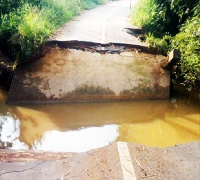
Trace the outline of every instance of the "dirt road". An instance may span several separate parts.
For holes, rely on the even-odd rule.
[[[136,28],[131,25],[130,20],[130,12],[131,14],[130,3],[132,8],[134,8],[134,6],[138,0],[120,0],[118,1],[114,1],[105,5],[101,5],[94,9],[85,12],[80,16],[69,22],[65,24],[64,28],[61,28],[57,35],[52,39],[56,40],[65,41],[71,40],[88,41],[102,43],[107,43],[111,42],[116,43],[124,43],[129,44],[146,45],[139,41],[138,38],[128,33],[127,32],[126,28]]]

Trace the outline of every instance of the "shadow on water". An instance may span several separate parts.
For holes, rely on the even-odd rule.
[[[144,101],[101,103],[86,103],[64,104],[38,105],[16,106],[7,106],[5,103],[6,92],[0,90],[0,139],[2,148],[6,148],[5,140],[10,145],[6,147],[15,149],[26,148],[43,150],[64,151],[71,151],[80,152],[105,146],[112,142],[119,141],[133,142],[150,146],[165,147],[187,142],[200,140],[200,131],[199,127],[200,121],[200,108],[196,105],[177,99],[173,99],[170,101]],[[5,135],[6,128],[10,128],[10,126],[14,126],[17,130],[16,137],[8,138],[12,132],[8,130]]]

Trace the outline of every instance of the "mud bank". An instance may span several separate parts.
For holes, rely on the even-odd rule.
[[[57,153],[45,152],[23,151],[0,150],[0,177],[2,180],[9,179],[27,179],[28,176],[31,179],[53,179],[51,180],[60,179],[114,179],[124,179],[124,173],[122,169],[127,165],[122,163],[122,160],[119,155],[121,150],[117,142],[103,148],[89,151],[84,153]],[[193,180],[199,179],[200,175],[199,167],[200,161],[200,155],[199,142],[194,142],[190,143],[166,148],[150,148],[145,146],[127,143],[127,151],[130,155],[131,161],[134,171],[129,173],[134,173],[135,179],[139,180],[146,179],[160,180],[179,179],[184,180],[188,179]]]
[[[170,79],[170,72],[162,68],[163,62],[165,65],[166,57],[152,53],[152,51],[146,47],[135,45],[113,44],[103,44],[76,41],[64,42],[53,41],[48,43],[42,48],[41,53],[32,58],[30,63],[24,64],[17,67],[14,76],[8,98],[8,103],[33,103],[66,102],[79,102],[102,101],[138,100],[157,99],[169,99]]]
[[[14,63],[10,61],[10,59],[1,53],[1,50],[0,53],[0,86],[5,86],[8,90],[10,87],[13,75],[14,69]]]

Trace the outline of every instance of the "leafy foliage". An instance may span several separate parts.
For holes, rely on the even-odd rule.
[[[183,24],[183,25],[180,30],[181,30],[172,40],[172,48],[177,48],[181,50],[181,53],[182,57],[180,62],[178,66],[179,71],[175,72],[176,76],[183,76],[184,80],[183,84],[187,86],[190,89],[195,86],[199,87],[200,77],[200,15],[187,20],[185,24]]]
[[[147,42],[149,47],[155,47],[157,49],[157,53],[160,53],[166,55],[170,48],[168,44],[168,43],[171,39],[171,36],[167,35],[166,35],[162,38],[157,38],[153,36],[153,35],[149,33],[150,34],[146,34],[146,40]]]
[[[177,48],[181,50],[181,60],[175,73],[176,74],[176,78],[183,77],[183,84],[187,86],[189,90],[199,86],[200,78],[200,14],[200,5],[199,0],[187,1],[189,0],[140,0],[139,4],[137,5],[132,14],[132,23],[144,29],[146,33],[146,38],[150,46],[157,47],[160,52],[165,55],[174,48]]]
[[[16,0],[18,1],[10,0],[1,0],[0,6],[2,7],[1,11],[0,32],[0,39],[1,41],[0,50],[5,53],[10,54],[14,60],[19,59],[19,60],[26,59],[35,50],[55,31],[67,21],[75,16],[78,12],[78,5],[76,0],[70,1],[72,0],[31,0]]]
[[[0,13],[2,14],[6,14],[12,11],[14,10],[12,9],[15,9],[20,6],[21,2],[22,1],[16,0],[0,0]]]
[[[96,5],[104,4],[108,1],[106,0],[84,0],[83,3],[84,9],[88,10],[94,8],[98,6]]]
[[[169,17],[166,15],[168,11],[168,6],[163,3],[164,4],[158,4],[154,2],[157,0],[141,0],[134,10],[132,14],[132,23],[141,27],[146,31],[152,34],[153,36],[158,37],[162,37],[165,33],[167,29],[168,28],[166,28],[169,22]]]

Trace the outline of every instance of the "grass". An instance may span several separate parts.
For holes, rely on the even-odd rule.
[[[6,14],[1,14],[0,29],[0,38],[3,43],[0,47],[0,49],[8,54],[12,54],[11,57],[15,60],[23,61],[31,55],[31,53],[35,51],[40,45],[46,41],[48,37],[67,21],[77,15],[78,11],[78,6],[75,0],[69,1],[71,0],[58,0],[60,1],[55,0],[27,1],[22,1],[15,6],[9,11],[5,10]],[[9,0],[7,3],[9,4]]]
[[[153,47],[157,49],[157,53],[165,55],[167,55],[167,54],[170,49],[169,45],[168,44],[169,40],[170,42],[171,37],[166,35],[167,36],[165,36],[162,38],[158,38],[154,37],[151,33],[147,34],[146,35],[146,42],[147,42],[149,47]]]

